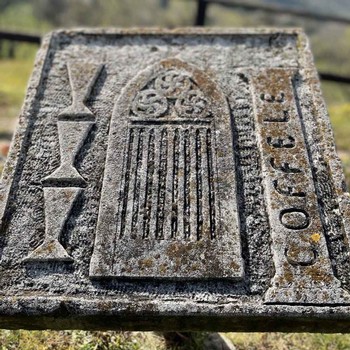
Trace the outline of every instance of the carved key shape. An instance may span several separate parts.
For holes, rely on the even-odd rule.
[[[74,187],[64,188],[54,188],[46,187],[44,190],[45,212],[45,235],[44,242],[32,252],[29,256],[24,259],[24,261],[42,262],[47,261],[73,261],[59,241],[60,235],[72,209],[74,203],[82,189]]]
[[[72,101],[71,105],[60,113],[59,119],[78,119],[82,118],[86,120],[93,120],[95,115],[86,107],[85,103],[90,95],[93,86],[102,69],[103,65],[88,61],[74,60],[70,60],[67,65],[69,78],[72,94]]]

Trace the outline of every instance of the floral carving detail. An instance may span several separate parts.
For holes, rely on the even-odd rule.
[[[176,98],[185,92],[190,90],[192,84],[190,78],[186,75],[182,73],[172,70],[164,73],[159,76],[155,81],[155,88],[160,92],[167,98]]]
[[[184,95],[178,98],[175,104],[175,108],[179,115],[183,117],[205,117],[209,115],[208,106],[208,101],[200,90],[191,90]]]
[[[153,89],[148,89],[139,92],[136,96],[133,102],[132,106],[132,110],[137,116],[144,117],[156,117],[154,118],[160,117],[164,115],[168,108],[168,104],[167,99],[163,96],[157,91]]]

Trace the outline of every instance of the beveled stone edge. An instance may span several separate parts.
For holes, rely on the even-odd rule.
[[[22,150],[25,145],[25,141],[30,131],[28,126],[31,116],[31,110],[35,104],[35,97],[41,84],[43,78],[45,74],[43,68],[47,62],[47,60],[55,33],[53,32],[44,36],[40,47],[36,55],[33,67],[34,67],[26,87],[26,92],[23,104],[17,121],[17,125],[11,141],[10,149],[3,170],[0,181],[0,235],[2,232],[5,215],[14,177],[17,171]]]
[[[297,27],[284,28],[272,27],[261,27],[257,28],[253,27],[232,27],[228,28],[222,27],[180,27],[171,29],[159,27],[142,27],[120,28],[109,27],[101,28],[75,27],[77,28],[67,29],[63,28],[52,31],[51,34],[77,35],[79,34],[86,35],[119,35],[123,36],[126,35],[157,35],[155,36],[164,35],[252,35],[265,34],[267,35],[276,34],[297,35],[304,34],[303,28]]]
[[[166,331],[179,330],[198,331],[238,331],[325,332],[333,333],[338,332],[349,333],[350,325],[350,306],[344,306],[340,309],[336,307],[327,305],[323,306],[309,305],[300,306],[290,305],[263,305],[256,298],[238,304],[231,301],[225,304],[214,301],[204,303],[192,300],[179,300],[174,296],[172,300],[165,300],[153,298],[149,300],[143,300],[136,296],[132,302],[123,298],[117,299],[113,297],[94,299],[80,297],[55,297],[31,296],[15,297],[1,297],[0,318],[0,329],[48,329],[61,330],[74,329],[97,330],[147,330],[154,331],[159,330]]]
[[[322,139],[321,143],[324,154],[328,161],[331,171],[331,175],[337,196],[341,215],[344,226],[344,230],[346,234],[347,244],[349,247],[350,237],[350,198],[349,189],[346,188],[346,184],[345,175],[342,162],[337,153],[335,139],[328,110],[322,92],[320,79],[315,65],[310,42],[306,34],[302,31],[299,31],[297,46],[298,60],[301,63],[299,69],[305,79],[306,84],[310,89],[313,102],[313,106],[318,106],[318,116],[317,123]]]

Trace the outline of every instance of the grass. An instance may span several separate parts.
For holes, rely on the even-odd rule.
[[[331,117],[331,121],[333,129],[337,147],[337,149],[343,151],[348,151],[350,154],[350,141],[349,137],[350,133],[350,102],[345,104],[337,105],[333,105],[329,107],[329,112]]]
[[[51,28],[50,24],[43,20],[39,20],[34,16],[33,11],[33,7],[28,0],[28,2],[13,4],[5,9],[0,15],[0,28],[13,31],[19,30],[35,34],[49,31]]]
[[[346,178],[347,186],[350,190],[350,137],[349,139],[350,131],[350,103],[346,103],[344,104],[336,105],[332,105],[329,107],[329,111],[335,139],[336,142],[337,152],[342,162]]]
[[[141,350],[166,349],[164,339],[154,333],[148,332],[98,332],[76,331],[33,331],[15,330],[17,331],[2,330],[0,333],[0,350],[15,350],[19,349],[28,350],[94,350]]]
[[[161,334],[152,332],[113,332],[63,331],[32,331],[18,330],[14,331],[4,330],[0,330],[0,350],[13,350],[17,349],[26,350],[155,350],[198,350],[203,348],[203,341],[207,333],[196,333],[191,341],[183,346],[167,345]],[[350,335],[345,334],[295,333],[222,333],[234,344],[237,350],[346,350],[350,350]]]
[[[21,105],[23,101],[26,87],[31,72],[33,67],[33,61],[28,59],[16,60],[4,59],[0,61],[0,105],[3,109],[4,107],[8,108],[12,107],[17,110],[18,110]],[[14,117],[14,115],[12,114],[9,116]]]
[[[308,333],[225,333],[226,337],[229,338],[238,350],[317,350],[346,350],[350,349],[350,335],[338,334],[324,334],[316,333],[312,334]]]
[[[31,60],[21,59],[23,60],[0,60],[0,136],[2,135],[6,137],[13,132],[15,127],[20,108],[24,98],[25,90],[33,64]]]

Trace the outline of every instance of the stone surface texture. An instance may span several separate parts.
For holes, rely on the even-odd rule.
[[[171,30],[149,29],[63,30],[46,35],[38,54],[17,129],[3,175],[0,191],[0,327],[38,329],[90,329],[264,331],[348,331],[350,324],[349,196],[346,190],[341,164],[336,154],[332,133],[307,38],[300,29],[188,29]]]

